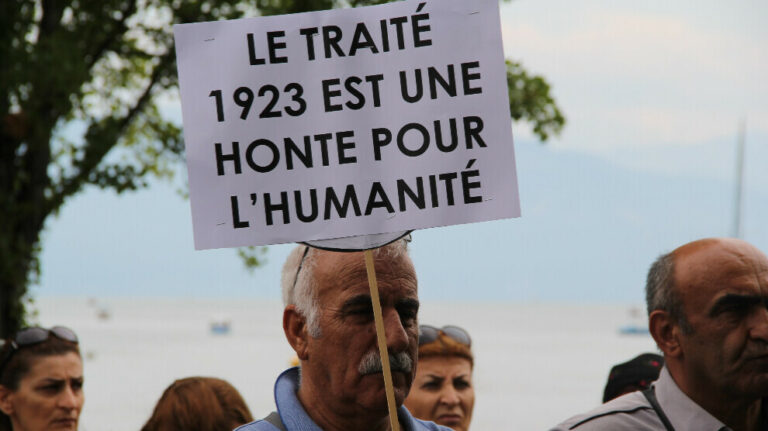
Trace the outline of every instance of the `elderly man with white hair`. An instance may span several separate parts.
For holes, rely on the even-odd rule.
[[[359,252],[331,252],[300,245],[291,252],[283,268],[282,283],[284,303],[283,327],[286,338],[299,357],[300,367],[288,369],[278,377],[274,390],[277,411],[263,419],[240,427],[237,431],[282,430],[301,430],[348,431],[352,430],[383,431],[390,429],[381,361],[378,350],[372,305],[363,253]],[[408,255],[406,241],[399,240],[374,251],[374,259],[392,375],[399,425],[405,431],[450,431],[445,427],[413,418],[402,404],[408,393],[415,374],[418,344],[418,313],[417,281],[413,265]]]

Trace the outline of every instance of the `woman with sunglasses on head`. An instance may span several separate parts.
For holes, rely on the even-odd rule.
[[[73,331],[64,327],[58,326],[50,329],[35,327],[22,329],[12,339],[6,340],[0,349],[0,431],[10,431],[77,430],[80,413],[84,402],[83,387],[83,367],[78,345],[78,339]]]
[[[419,340],[418,363],[415,378],[404,404],[414,417],[450,427],[456,431],[468,431],[471,419],[475,398],[472,380],[473,358],[469,334],[464,329],[454,326],[438,328],[422,324],[419,328]]]

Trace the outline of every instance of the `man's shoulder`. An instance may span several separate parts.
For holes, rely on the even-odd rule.
[[[267,421],[262,419],[261,419],[241,426],[232,431],[280,431],[276,427]]]
[[[240,426],[233,431],[279,431],[276,427],[267,421],[262,419]],[[435,422],[429,422],[413,418],[412,424],[414,425],[412,431],[452,431],[451,429],[434,423]]]
[[[664,430],[663,425],[653,409],[641,392],[634,392],[615,399],[596,408],[586,413],[573,416],[555,427],[551,431],[633,431],[646,431]]]

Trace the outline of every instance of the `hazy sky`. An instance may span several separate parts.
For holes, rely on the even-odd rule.
[[[554,85],[554,91],[570,120],[564,135],[552,146],[603,153],[606,149],[617,150],[637,146],[695,145],[714,139],[734,136],[738,118],[746,116],[749,128],[753,133],[768,134],[768,86],[765,79],[768,74],[768,20],[768,4],[758,0],[726,2],[682,0],[619,1],[517,0],[503,6],[502,19],[505,51],[509,57],[519,59],[531,70],[543,74]],[[518,136],[523,136],[523,128],[517,127]]]
[[[538,301],[641,302],[644,273],[655,256],[687,241],[704,236],[720,236],[730,234],[737,124],[746,118],[747,153],[744,237],[768,252],[768,181],[768,51],[768,3],[761,1],[732,1],[517,0],[502,5],[502,23],[506,56],[522,62],[529,72],[545,76],[568,121],[563,134],[542,147],[524,125],[514,125],[523,218],[415,232],[413,250],[423,298]],[[67,204],[56,219],[49,220],[43,241],[41,284],[32,291],[35,295],[138,296],[222,296],[279,297],[279,268],[290,246],[270,246],[267,265],[251,274],[244,270],[233,250],[193,251],[189,203],[176,195],[173,186],[161,184],[151,189],[118,197],[91,188]]]

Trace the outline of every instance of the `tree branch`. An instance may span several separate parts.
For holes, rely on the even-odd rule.
[[[58,28],[65,8],[69,5],[70,1],[54,0],[42,0],[41,5],[42,11],[42,15],[39,28],[39,41],[51,36]]]
[[[121,12],[121,18],[112,22],[112,26],[111,30],[104,38],[101,43],[92,50],[92,52],[88,53],[86,59],[86,66],[89,71],[109,50],[113,47],[115,41],[120,39],[123,34],[125,34],[126,28],[125,24],[128,18],[136,12],[136,1],[134,1],[129,3],[127,9]]]
[[[161,57],[160,61],[153,71],[148,83],[141,95],[125,116],[120,118],[110,117],[103,119],[99,122],[91,124],[85,136],[85,153],[83,157],[75,162],[77,173],[70,177],[61,179],[59,188],[47,202],[47,211],[52,212],[58,210],[66,198],[78,192],[83,185],[88,182],[90,176],[107,154],[115,145],[134,119],[151,100],[152,92],[161,76],[172,63],[174,53],[170,51]]]

